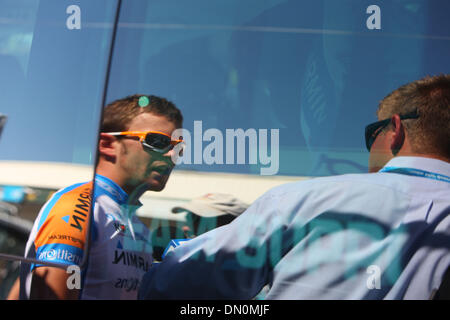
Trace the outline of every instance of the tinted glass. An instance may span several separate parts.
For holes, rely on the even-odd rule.
[[[52,0],[39,1],[35,0],[2,0],[0,15],[2,27],[0,33],[0,49],[1,79],[0,112],[8,116],[8,122],[4,130],[0,145],[0,160],[46,161],[85,164],[92,164],[94,160],[102,94],[104,84],[107,53],[112,21],[114,13],[114,5],[104,5],[109,1],[84,1],[80,3],[81,29],[70,30],[66,24],[71,15],[65,12],[72,2]]]
[[[147,134],[146,139],[145,138],[146,143],[156,148],[162,149],[167,148],[170,144],[170,138],[166,136],[158,134]]]
[[[279,169],[271,171],[281,175],[316,176],[367,171],[368,156],[364,140],[364,126],[377,120],[375,113],[379,101],[398,86],[430,74],[444,73],[450,71],[450,21],[445,13],[450,11],[450,2],[443,0],[405,0],[377,1],[378,8],[372,9],[373,1],[359,0],[328,0],[210,1],[204,0],[182,1],[143,1],[131,0],[123,3],[108,96],[109,101],[134,93],[154,94],[166,97],[183,110],[185,120],[184,127],[192,133],[191,157],[195,150],[205,151],[213,141],[205,132],[209,129],[218,129],[222,135],[223,153],[211,164],[204,160],[180,165],[180,169],[193,170],[260,174],[264,155],[274,151],[270,144],[272,129],[279,129]],[[253,148],[247,147],[245,153],[245,164],[238,164],[237,149],[234,155],[234,161],[227,164],[226,129],[254,129]],[[266,130],[268,153],[261,149],[258,143],[265,135],[259,129]],[[250,154],[258,149],[256,165],[250,162]],[[194,132],[200,132],[200,139],[194,139]],[[194,120],[202,120],[196,126]]]
[[[116,5],[116,1],[102,0],[98,1],[34,0],[0,0],[0,113],[8,116],[0,140],[0,252],[23,256],[25,244],[33,222],[42,206],[57,189],[92,179],[103,91]],[[1,261],[0,294],[2,299],[16,275],[16,263]]]

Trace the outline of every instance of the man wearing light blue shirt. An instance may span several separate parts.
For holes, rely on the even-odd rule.
[[[266,284],[270,286],[266,299],[430,299],[439,287],[450,262],[450,74],[427,78],[405,85],[394,91],[381,102],[377,113],[380,120],[366,127],[366,142],[369,152],[369,174],[352,174],[319,178],[283,185],[269,191],[252,204],[245,212],[231,223],[191,240],[173,251],[162,263],[152,267],[141,282],[139,297],[143,299],[252,299]]]

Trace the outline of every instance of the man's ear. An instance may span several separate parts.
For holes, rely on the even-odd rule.
[[[390,147],[394,157],[399,152],[403,145],[405,141],[405,129],[398,114],[394,114],[391,119],[391,123],[392,129],[391,128],[392,138]]]
[[[99,155],[102,156],[109,161],[115,161],[116,157],[116,145],[113,143],[117,140],[114,136],[104,133],[100,133],[99,145],[98,147],[99,151]]]

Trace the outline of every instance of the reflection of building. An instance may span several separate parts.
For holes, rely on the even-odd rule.
[[[213,192],[233,194],[247,203],[251,203],[268,190],[283,183],[300,180],[298,177],[263,176],[215,173],[203,173],[175,170],[165,188],[162,192],[147,192],[140,199],[143,205],[137,212],[143,219],[150,218],[177,220],[183,219],[183,215],[177,215],[171,214],[171,208],[201,195]],[[19,215],[33,222],[41,206],[47,201],[54,191],[72,184],[92,180],[93,170],[92,166],[61,163],[12,161],[0,161],[0,186],[18,186],[26,188],[20,206]]]

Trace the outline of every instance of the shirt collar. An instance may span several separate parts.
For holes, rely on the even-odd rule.
[[[390,160],[383,168],[390,167],[413,168],[440,174],[446,176],[450,176],[450,163],[445,161],[426,157],[400,156],[402,157],[395,157]]]
[[[122,204],[126,204],[128,200],[128,194],[116,183],[110,179],[104,176],[97,174],[95,176],[95,187],[101,188],[106,193],[118,203],[122,205]]]

